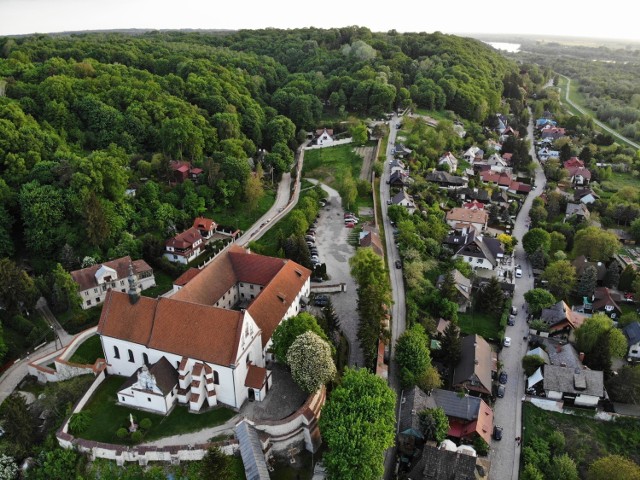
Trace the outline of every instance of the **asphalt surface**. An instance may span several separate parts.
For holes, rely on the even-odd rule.
[[[349,234],[352,230],[344,227],[344,210],[341,204],[341,198],[336,190],[324,184],[320,184],[328,195],[328,204],[320,210],[320,215],[316,227],[316,243],[320,261],[326,264],[329,280],[321,284],[311,284],[315,285],[330,285],[343,283],[347,286],[345,292],[327,294],[331,299],[335,310],[340,320],[341,328],[349,343],[349,365],[363,367],[364,359],[357,336],[359,320],[357,309],[357,286],[350,272],[350,267],[348,261],[355,253],[355,247],[349,244],[347,239]],[[314,183],[320,183],[313,179],[306,179]],[[319,310],[313,307],[315,312],[319,314]]]
[[[511,346],[503,348],[499,355],[499,359],[503,364],[503,370],[509,375],[504,398],[498,398],[494,408],[494,424],[503,426],[503,437],[501,441],[492,440],[490,455],[491,463],[489,478],[495,480],[518,479],[521,447],[517,445],[515,438],[522,435],[522,406],[524,395],[524,383],[525,379],[521,361],[528,349],[527,342],[522,338],[529,333],[526,321],[526,311],[523,307],[525,293],[534,287],[532,270],[522,246],[522,237],[528,230],[528,217],[534,198],[542,193],[546,180],[541,165],[536,160],[536,188],[530,193],[517,217],[513,235],[520,241],[514,252],[515,264],[522,265],[523,277],[514,279],[516,286],[512,303],[518,310],[515,326],[507,326],[506,335],[511,338]],[[531,119],[528,129],[528,135],[532,142],[531,155],[536,158],[533,143],[533,119]]]

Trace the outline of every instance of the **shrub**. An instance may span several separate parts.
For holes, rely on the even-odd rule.
[[[128,432],[129,433],[127,429],[123,427],[122,427],[117,430],[116,435],[118,438],[123,439],[128,436]]]
[[[149,418],[145,418],[140,421],[140,427],[145,430],[147,430],[152,427],[152,422]]]
[[[77,434],[82,432],[86,430],[89,425],[91,421],[91,415],[89,411],[82,411],[72,415],[69,421],[69,428],[73,434]]]
[[[143,433],[139,430],[132,433],[131,438],[133,442],[137,443],[141,442],[143,438]]]
[[[474,439],[473,444],[474,448],[476,451],[478,455],[482,455],[483,456],[487,455],[489,450],[489,446],[485,440],[482,437],[478,436]]]

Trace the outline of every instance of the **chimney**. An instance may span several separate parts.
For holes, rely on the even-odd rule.
[[[131,304],[134,305],[136,304],[140,297],[135,283],[135,279],[133,271],[133,267],[132,263],[129,264],[128,277],[129,288],[128,293],[129,299]]]
[[[580,352],[579,355],[579,359],[582,364],[584,362],[585,354],[582,352]]]

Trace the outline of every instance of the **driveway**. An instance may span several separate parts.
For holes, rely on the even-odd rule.
[[[528,325],[526,321],[526,312],[523,308],[524,302],[524,294],[534,288],[534,284],[531,266],[522,247],[522,237],[528,230],[526,226],[528,217],[534,198],[542,193],[545,177],[541,165],[536,161],[536,187],[528,196],[522,208],[517,217],[513,232],[519,243],[515,250],[515,263],[522,265],[523,277],[515,279],[515,289],[513,303],[518,309],[515,325],[506,327],[506,336],[510,337],[512,342],[510,347],[505,347],[499,355],[499,360],[504,364],[503,369],[508,375],[508,381],[504,398],[498,398],[494,410],[494,423],[503,426],[503,439],[499,441],[492,440],[491,451],[491,468],[489,478],[493,480],[518,479],[521,447],[516,444],[515,438],[523,434],[521,425],[522,413],[522,403],[524,396],[524,374],[521,361],[528,348],[528,343],[522,339],[528,332]],[[528,129],[529,138],[533,139],[533,119],[531,119]],[[535,160],[535,153],[532,145],[531,154]]]
[[[320,184],[328,196],[328,204],[320,210],[320,216],[316,229],[316,245],[318,249],[320,261],[325,263],[330,280],[322,284],[311,283],[313,285],[319,285],[345,283],[347,288],[345,292],[329,294],[336,312],[340,320],[342,330],[350,345],[349,366],[364,366],[364,359],[357,336],[359,320],[357,309],[357,286],[350,272],[350,267],[348,261],[355,253],[355,248],[347,242],[348,234],[353,231],[344,226],[344,211],[341,204],[341,198],[336,190],[324,184]],[[307,179],[313,183],[320,183],[316,180]]]

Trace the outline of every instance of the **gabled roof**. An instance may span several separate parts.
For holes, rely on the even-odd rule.
[[[562,322],[566,322],[573,329],[580,328],[586,317],[579,313],[572,311],[570,307],[565,302],[561,300],[554,305],[541,311],[541,320],[545,321],[553,331],[553,326],[557,326],[556,330],[565,326]]]
[[[498,264],[497,260],[504,252],[501,242],[499,240],[489,237],[478,236],[468,243],[459,249],[456,253],[458,255],[470,257],[487,259],[494,267]]]
[[[584,167],[585,166],[584,161],[580,160],[579,158],[574,156],[564,162],[563,163],[563,167],[567,169],[572,168],[580,167]]]
[[[629,347],[630,346],[634,345],[640,342],[640,324],[638,321],[634,321],[626,326],[623,331],[628,340]]]
[[[456,176],[444,171],[439,171],[435,170],[426,175],[426,180],[431,182],[438,183],[444,183],[454,185],[463,185],[468,182],[462,177]]]
[[[402,203],[404,201],[410,202],[411,205],[414,205],[413,201],[408,195],[404,189],[403,189],[395,195],[391,200],[392,205],[398,205]]]
[[[399,424],[399,432],[406,435],[410,435],[423,438],[419,421],[419,413],[423,410],[436,407],[433,401],[425,392],[415,385],[412,389],[405,391],[404,396],[404,402],[400,413]]]
[[[467,388],[486,393],[491,395],[492,389],[492,361],[491,346],[480,336],[476,334],[464,337],[461,342],[461,359],[454,372],[453,386],[466,384]]]
[[[194,267],[191,267],[181,275],[175,280],[174,279],[173,285],[179,286],[183,287],[190,281],[198,275],[202,270]]]
[[[177,371],[163,355],[157,362],[150,366],[148,370],[150,374],[154,376],[156,385],[165,397],[178,383],[179,375]],[[122,390],[135,384],[138,380],[138,375],[146,366],[141,366],[128,378],[120,388]]]
[[[543,383],[545,391],[555,391],[564,393],[589,395],[604,398],[604,391],[603,372],[586,369],[575,368],[552,365],[544,365],[544,378]]]
[[[498,189],[493,192],[493,193],[491,197],[491,201],[494,202],[508,202],[509,198],[508,194],[503,190],[502,189]]]
[[[601,281],[605,278],[607,271],[606,265],[602,262],[590,262],[584,255],[580,255],[573,260],[572,265],[575,267],[577,276],[580,277],[588,266],[592,266],[596,268],[597,274],[597,280]]]
[[[457,269],[453,269],[452,274],[455,285],[456,288],[461,295],[469,301],[471,294],[471,280],[463,276]],[[445,280],[447,275],[443,274],[438,277],[436,285],[439,289]]]
[[[590,180],[592,175],[590,171],[585,167],[570,167],[565,169],[569,172],[568,173],[569,177],[572,178],[576,176],[581,176],[586,179]]]
[[[259,390],[265,385],[266,380],[267,376],[267,372],[266,368],[261,367],[257,366],[252,363],[248,368],[245,380],[245,387],[251,388]]]
[[[621,309],[614,298],[614,293],[610,289],[606,287],[597,287],[594,292],[594,300],[592,303],[592,308],[595,310],[603,310],[601,309],[609,310],[605,307],[609,307],[616,311],[619,314],[623,313]],[[619,295],[615,295],[615,296],[619,297]]]
[[[128,267],[132,262],[130,256],[125,256],[117,259],[70,272],[71,277],[79,286],[79,290],[82,291],[98,286],[95,275],[98,270],[103,266],[110,268],[116,271],[119,280],[128,278]],[[137,260],[133,262],[133,271],[136,275],[153,269],[143,260]]]
[[[544,360],[546,364],[549,364],[550,362],[549,356],[545,350],[544,350],[540,347],[536,347],[535,349],[529,350],[525,355],[530,356],[534,355],[538,356]]]
[[[485,224],[488,220],[488,213],[484,210],[472,210],[464,208],[457,207],[447,212],[446,217],[446,221],[466,222]]]
[[[189,248],[195,243],[199,240],[202,241],[203,239],[198,229],[194,227],[192,227],[187,230],[181,233],[166,241],[165,245],[168,247],[172,247],[180,249],[184,249]]]
[[[407,182],[408,178],[409,178],[407,174],[401,171],[397,170],[390,175],[389,183],[392,185],[397,184],[405,185]]]
[[[425,445],[423,451],[422,456],[410,473],[408,478],[414,479],[437,480],[475,480],[475,473],[476,457],[466,454],[437,448],[429,445]]]
[[[463,208],[467,209],[476,210],[481,209],[479,210],[484,210],[485,204],[476,200],[472,200],[471,202],[467,202],[462,205]]]
[[[322,129],[318,129],[315,131],[316,137],[320,137],[322,134],[326,132],[328,135],[332,137],[334,132],[333,129],[321,128]]]
[[[590,213],[588,209],[584,203],[575,204],[571,203],[567,203],[565,214],[568,217],[575,215],[584,217],[588,219],[590,217]]]
[[[243,420],[235,426],[234,430],[239,442],[240,450],[241,455],[245,471],[245,475],[248,480],[269,480],[270,477],[261,443],[256,429],[245,420]]]
[[[217,224],[211,219],[210,219],[203,217],[196,217],[193,223],[193,227],[199,230],[209,231],[216,228]]]

